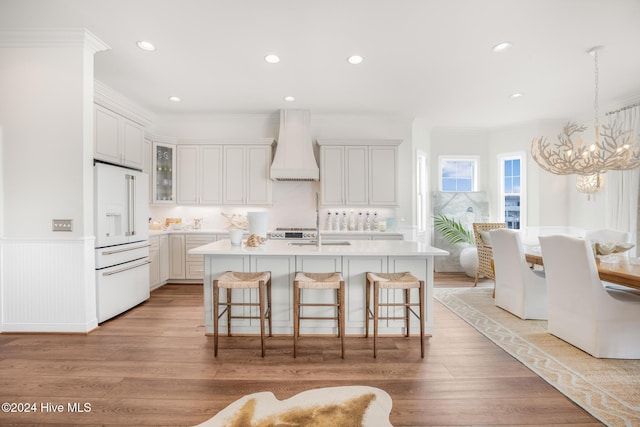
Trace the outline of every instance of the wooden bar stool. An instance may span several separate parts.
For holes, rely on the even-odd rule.
[[[231,337],[231,319],[260,319],[261,351],[263,358],[265,355],[265,342],[264,338],[265,332],[265,319],[268,319],[268,326],[269,336],[272,337],[271,294],[271,276],[270,272],[253,272],[249,273],[228,271],[213,281],[214,339],[214,357],[217,357],[218,349],[218,325],[220,317],[227,313],[227,334]],[[258,302],[232,302],[232,289],[258,289]],[[237,306],[259,307],[259,316],[250,315],[236,316],[232,315],[232,307]],[[226,289],[226,302],[220,302],[219,293],[219,289]],[[223,311],[219,314],[219,306],[225,306]],[[266,297],[266,308],[265,305],[265,295]]]
[[[341,274],[337,272],[333,273],[309,273],[297,272],[294,279],[294,314],[293,357],[295,358],[297,354],[297,341],[300,335],[300,320],[337,320],[338,326],[338,335],[341,339],[341,357],[344,358],[344,337],[345,333],[344,329],[345,321],[345,285]],[[324,290],[331,289],[336,291],[336,303],[301,303],[302,289],[311,290]],[[301,308],[306,306],[325,307],[336,307],[337,312],[335,317],[321,317],[301,316]]]
[[[411,274],[406,272],[400,273],[374,273],[368,272],[366,275],[366,300],[365,321],[366,325],[365,332],[365,336],[369,337],[369,321],[373,319],[374,325],[374,357],[377,357],[377,353],[376,342],[378,334],[378,326],[379,320],[392,320],[404,319],[406,324],[405,331],[405,336],[410,337],[410,312],[420,320],[420,329],[421,357],[424,357],[424,308],[425,286],[424,281],[420,280]],[[400,289],[404,290],[404,302],[400,303],[380,303],[379,300],[380,289]],[[402,317],[396,317],[390,316],[388,312],[386,317],[379,317],[379,311],[380,307],[405,307],[405,315]],[[415,288],[419,288],[419,302],[412,303],[410,297],[410,291]],[[373,286],[373,308],[371,308],[371,289]],[[419,314],[414,311],[412,307],[419,306]]]

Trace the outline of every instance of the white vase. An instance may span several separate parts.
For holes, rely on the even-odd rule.
[[[267,235],[268,219],[268,212],[248,212],[247,215],[249,227],[249,233],[254,234],[261,237],[266,239]]]
[[[477,273],[478,269],[478,259],[477,250],[476,246],[470,245],[461,250],[460,255],[460,263],[466,275],[470,277],[475,277]]]

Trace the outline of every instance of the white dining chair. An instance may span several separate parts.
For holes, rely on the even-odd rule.
[[[541,247],[548,288],[548,332],[594,356],[600,358],[640,359],[640,296],[630,292],[605,288],[599,277],[594,253],[588,240],[564,235],[540,236]]]
[[[532,270],[526,260],[519,231],[507,229],[497,229],[490,232],[492,242],[495,273],[495,305],[523,319],[547,319],[547,286],[544,272],[539,270]]]

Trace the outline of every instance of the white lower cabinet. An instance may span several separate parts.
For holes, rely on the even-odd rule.
[[[151,236],[149,239],[150,248],[149,246],[149,262],[150,260],[149,269],[149,281],[150,291],[157,287],[160,281],[160,259],[159,255],[160,251],[160,236]]]
[[[170,279],[185,279],[185,236],[182,234],[169,234],[169,249],[170,253],[169,262],[169,275]]]
[[[159,236],[159,264],[160,262],[159,269],[160,283],[162,284],[166,283],[169,279],[169,263],[170,257],[169,236],[165,234]]]
[[[183,233],[170,233],[167,237],[168,241],[167,270],[168,280],[174,280],[186,283],[192,283],[202,281],[204,276],[204,265],[202,256],[188,254],[189,250],[218,240],[218,234],[200,233],[195,234]]]
[[[350,325],[346,330],[346,334],[356,334],[361,332],[365,326],[366,288],[365,289],[366,277],[366,273],[369,272],[387,273],[387,257],[345,257],[343,260],[343,276],[346,286],[346,325]]]
[[[204,276],[204,263],[202,255],[192,255],[188,253],[191,249],[208,244],[217,240],[217,236],[214,234],[201,234],[195,235],[187,234],[185,237],[185,279],[195,279],[202,280]]]
[[[150,262],[149,266],[150,270],[149,279],[150,290],[156,289],[166,283],[169,278],[169,236],[165,234],[163,235],[151,236],[149,239],[150,246],[149,251],[149,258]]]

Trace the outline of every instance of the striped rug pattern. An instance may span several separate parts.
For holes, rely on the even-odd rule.
[[[606,425],[611,426],[640,426],[640,360],[625,360],[597,359],[546,332],[546,321],[534,320],[522,320],[495,306],[492,297],[492,288],[435,288],[434,295],[437,300],[535,373]]]

